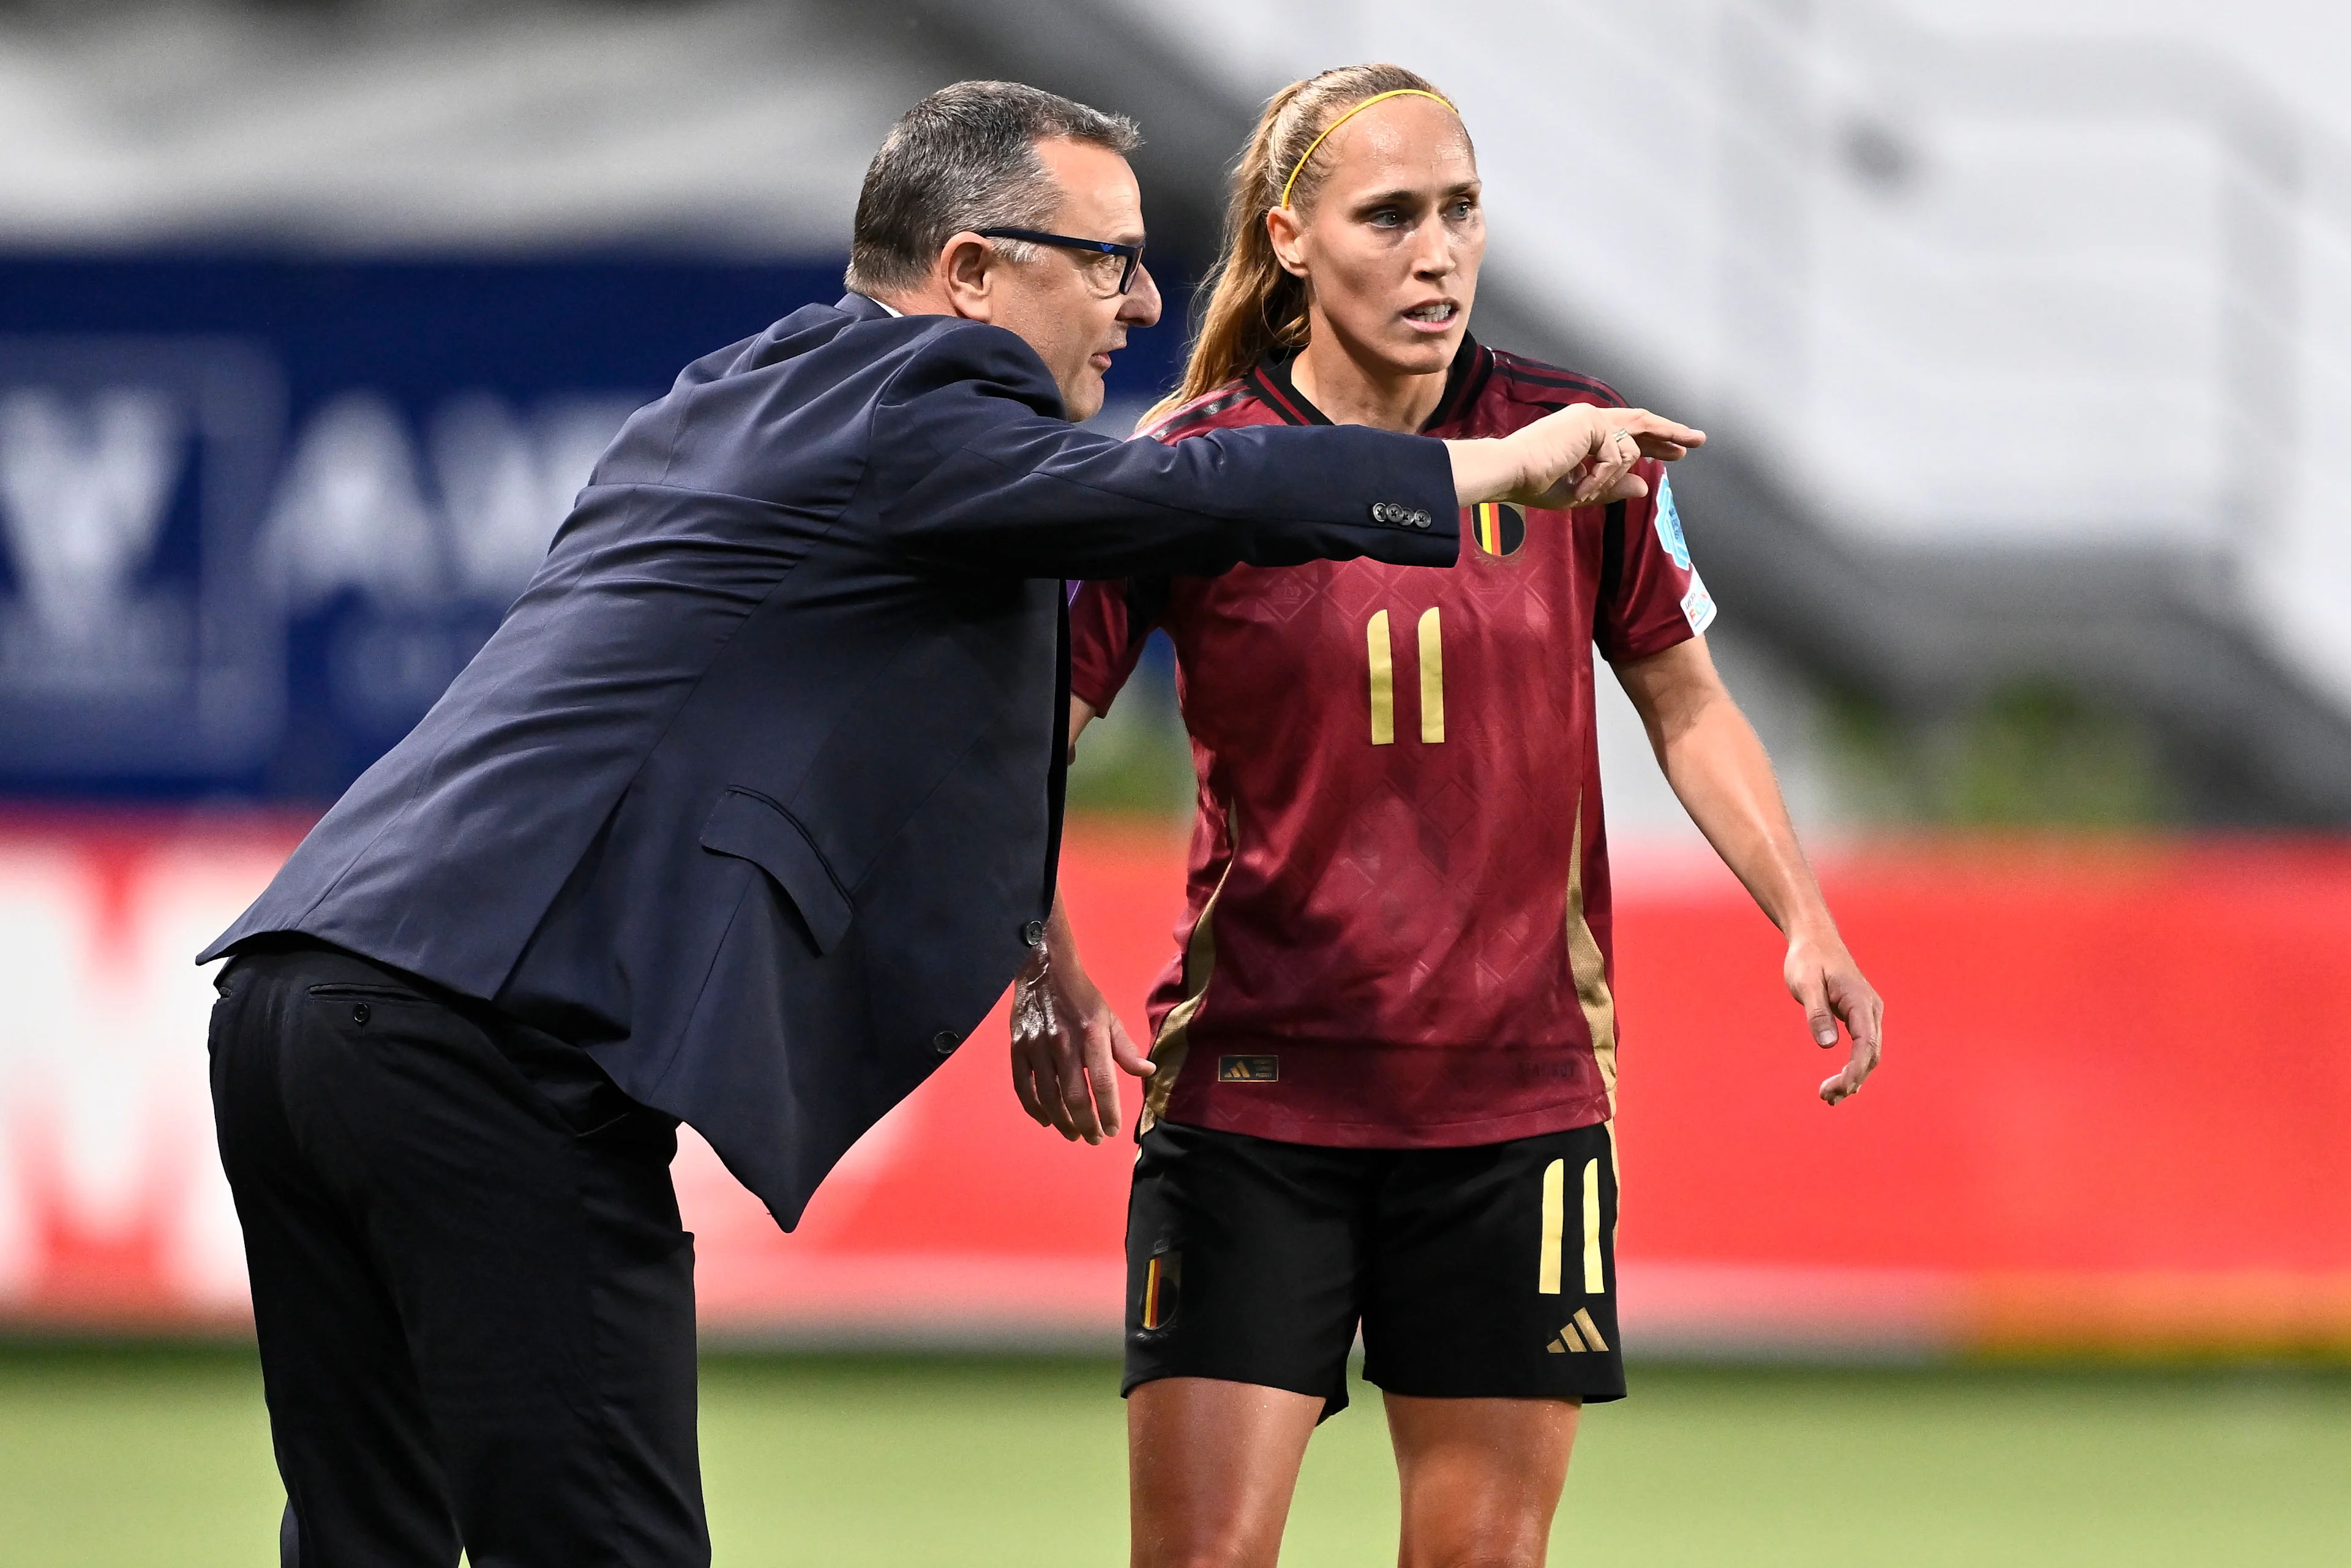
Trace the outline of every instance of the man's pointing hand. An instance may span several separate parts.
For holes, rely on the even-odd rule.
[[[1642,457],[1674,462],[1706,441],[1704,433],[1643,410],[1578,404],[1557,411],[1502,438],[1448,441],[1458,504],[1468,506],[1498,499],[1534,507],[1562,508],[1601,504],[1646,496],[1648,486],[1633,469]]]

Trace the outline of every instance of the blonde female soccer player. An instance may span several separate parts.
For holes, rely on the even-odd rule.
[[[1136,1563],[1273,1563],[1307,1437],[1346,1401],[1345,1363],[1360,1323],[1368,1379],[1383,1389],[1402,1483],[1403,1564],[1541,1563],[1582,1405],[1624,1396],[1614,1264],[1616,1006],[1611,985],[1610,887],[1593,725],[1593,647],[1612,664],[1685,807],[1787,938],[1784,978],[1823,1048],[1847,1025],[1850,1057],[1819,1092],[1832,1105],[1861,1087],[1878,1058],[1882,1005],[1846,950],[1797,842],[1764,750],[1715,674],[1703,635],[1717,611],[1690,559],[1662,463],[1641,461],[1646,496],[1563,511],[1482,505],[1464,516],[1462,559],[1449,571],[1354,561],[1083,586],[1073,607],[1071,735],[1111,705],[1154,627],[1171,634],[1200,789],[1179,950],[1149,1003],[1155,1033],[1130,1213],[1126,1369]],[[1227,245],[1181,392],[1144,423],[1162,443],[1245,425],[1351,423],[1448,437],[1497,435],[1577,404],[1605,422],[1622,401],[1600,382],[1479,344],[1468,332],[1486,233],[1472,141],[1451,102],[1411,71],[1380,64],[1332,71],[1284,89],[1268,104],[1234,179]],[[1068,1051],[1032,1028],[1015,1042],[1015,1082],[1032,1115],[1070,1134],[1099,1134]]]

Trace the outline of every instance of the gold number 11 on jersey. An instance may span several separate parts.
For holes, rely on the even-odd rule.
[[[1367,627],[1371,743],[1376,747],[1395,743],[1395,673],[1390,642],[1388,612],[1381,611],[1372,616]],[[1422,613],[1417,623],[1421,740],[1426,744],[1444,742],[1444,707],[1440,611],[1433,606]]]

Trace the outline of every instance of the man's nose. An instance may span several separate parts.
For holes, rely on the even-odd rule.
[[[1147,268],[1139,263],[1130,290],[1123,298],[1115,319],[1131,327],[1148,327],[1155,324],[1161,317],[1163,303],[1155,281]]]

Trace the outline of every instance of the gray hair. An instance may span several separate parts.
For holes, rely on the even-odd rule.
[[[1042,139],[1064,138],[1126,155],[1142,142],[1134,121],[1021,83],[980,80],[955,83],[923,99],[896,121],[868,168],[856,210],[846,287],[868,294],[916,287],[924,281],[946,241],[959,232],[991,227],[1043,228],[1051,219],[1061,194],[1035,148]],[[1021,242],[998,241],[1010,260],[1027,260],[1035,248]]]

